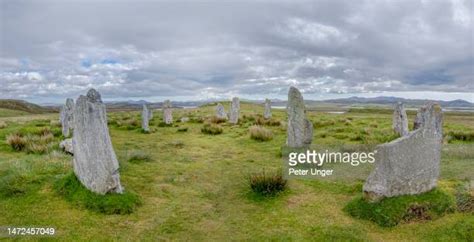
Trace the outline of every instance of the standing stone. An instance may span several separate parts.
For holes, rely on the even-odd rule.
[[[287,110],[288,116],[287,139],[286,145],[291,148],[299,148],[308,147],[312,142],[313,126],[311,122],[305,118],[305,110],[304,101],[302,96],[298,89],[294,87],[290,87],[288,95],[288,101]]]
[[[166,100],[163,104],[163,121],[167,124],[172,124],[173,120],[172,113],[172,105],[170,101],[171,100]]]
[[[440,106],[432,103],[419,110],[419,115],[423,120],[420,124],[419,128],[411,132],[406,136],[401,137],[391,142],[377,146],[375,157],[375,168],[369,176],[363,188],[364,193],[367,199],[373,201],[377,201],[385,197],[390,197],[411,194],[411,195],[426,192],[436,187],[440,169],[441,147],[442,132],[439,129],[442,122],[442,115]]]
[[[224,106],[220,103],[219,102],[216,108],[216,114],[217,118],[223,119],[227,119],[227,115],[225,111]]]
[[[147,106],[144,104],[143,103],[142,118],[142,127],[143,131],[148,132],[150,131],[149,126],[150,115],[151,113]]]
[[[419,129],[425,126],[430,127],[434,127],[438,136],[439,136],[441,140],[443,136],[443,120],[441,107],[436,103],[432,102],[428,102],[428,103],[421,107],[419,109],[416,116],[414,123],[414,130]]]
[[[232,100],[230,112],[230,115],[229,122],[233,124],[237,124],[238,123],[240,108],[240,102],[238,97],[234,97]]]
[[[66,101],[65,106],[64,104],[61,108],[60,115],[60,121],[62,128],[62,133],[64,137],[68,137],[70,136],[70,132],[72,128],[73,124],[74,100],[70,98],[69,97]]]
[[[408,125],[408,121],[406,111],[405,111],[403,103],[399,102],[394,106],[393,120],[392,127],[395,133],[399,134],[401,136],[406,136],[409,132]]]
[[[90,89],[85,97],[82,95],[77,99],[74,111],[74,126],[73,145],[74,157],[73,162],[74,172],[83,185],[88,189],[98,194],[113,193],[122,193],[123,189],[120,183],[119,166],[112,144],[107,125],[106,107],[102,101],[99,93],[95,89]]]
[[[272,117],[271,108],[271,100],[269,99],[265,99],[264,110],[264,118],[266,119],[270,119]]]

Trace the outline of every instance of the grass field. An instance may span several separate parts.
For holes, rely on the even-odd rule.
[[[275,197],[262,197],[253,193],[249,186],[249,176],[262,170],[275,171],[282,167],[280,155],[286,136],[285,128],[286,114],[284,110],[273,110],[274,120],[282,121],[282,125],[264,125],[272,134],[272,138],[266,141],[250,139],[249,128],[256,123],[255,116],[263,113],[263,106],[241,103],[241,124],[233,126],[222,122],[223,133],[214,135],[201,133],[202,117],[212,117],[215,107],[207,106],[196,109],[181,109],[173,111],[175,120],[183,116],[191,117],[191,121],[187,123],[176,122],[173,127],[161,125],[161,112],[155,111],[151,123],[152,133],[142,133],[139,127],[139,112],[121,112],[109,113],[109,126],[114,147],[119,159],[122,184],[126,190],[138,195],[142,203],[133,213],[125,215],[107,215],[86,209],[69,202],[52,188],[57,181],[71,172],[71,157],[59,151],[56,145],[62,137],[54,136],[54,150],[44,154],[39,154],[14,151],[5,141],[7,135],[16,132],[33,132],[37,129],[47,127],[54,132],[60,128],[49,121],[58,119],[58,114],[1,118],[7,125],[0,130],[0,180],[4,185],[0,185],[0,225],[56,227],[58,238],[65,240],[99,241],[120,240],[253,240],[378,241],[467,241],[474,239],[474,216],[470,213],[454,212],[433,220],[404,223],[387,229],[369,221],[356,219],[344,212],[343,208],[360,194],[363,181],[370,171],[370,166],[350,167],[343,179],[326,181],[292,180],[288,181],[288,189]],[[314,147],[325,146],[339,148],[349,144],[364,145],[369,148],[396,138],[391,132],[391,113],[375,112],[350,112],[342,114],[331,114],[320,112],[307,112],[314,125]],[[453,195],[455,186],[461,181],[474,178],[474,140],[468,137],[474,132],[474,115],[445,114],[444,125],[446,136],[442,154],[441,176],[438,188]],[[130,157],[140,154],[148,159],[140,163]],[[15,116],[0,109],[0,117]],[[414,117],[409,114],[410,124]]]

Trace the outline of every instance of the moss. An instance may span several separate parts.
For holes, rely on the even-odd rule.
[[[434,219],[454,210],[454,199],[453,197],[438,189],[433,190],[419,195],[407,195],[389,198],[386,198],[378,202],[372,203],[368,202],[360,196],[353,200],[345,206],[344,211],[350,215],[357,218],[369,220],[374,222],[383,227],[391,227],[396,225],[403,221],[408,222],[408,221],[424,219]]]
[[[74,173],[70,173],[61,179],[57,181],[54,187],[57,192],[66,198],[70,202],[74,204],[96,212],[107,214],[129,214],[135,211],[136,207],[141,204],[141,200],[136,194],[126,191],[122,194],[108,194],[102,195],[94,193],[85,188],[76,177]]]

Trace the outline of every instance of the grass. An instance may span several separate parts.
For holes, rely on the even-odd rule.
[[[76,205],[81,206],[93,211],[105,214],[129,214],[135,211],[137,206],[138,206],[142,203],[136,194],[126,191],[122,194],[108,194],[102,195],[94,193],[85,188],[76,177],[74,173],[70,173],[56,183],[54,189],[63,196],[70,202]]]
[[[446,193],[438,189],[433,190],[419,195],[407,195],[389,198],[385,198],[381,201],[372,203],[367,201],[363,197],[358,197],[349,203],[347,205],[343,210],[355,218],[357,218],[369,220],[383,227],[390,227],[395,226],[402,222],[407,222],[421,220],[431,220],[450,212],[453,212],[455,207],[454,198]]]
[[[128,154],[127,161],[131,163],[139,163],[148,162],[152,161],[152,158],[150,154],[144,151],[138,150],[133,150]]]
[[[223,132],[223,128],[220,126],[216,124],[212,123],[208,124],[204,124],[202,128],[201,127],[201,132],[205,134],[215,135],[220,134]]]
[[[244,120],[242,116],[255,117],[263,113],[263,106],[241,102],[241,122],[237,125],[219,124],[223,131],[220,135],[204,135],[201,131],[204,122],[216,113],[213,105],[194,109],[173,110],[177,117],[190,116],[190,121],[184,125],[188,128],[188,132],[177,132],[178,127],[158,127],[162,114],[156,111],[149,125],[157,131],[143,136],[139,131],[140,127],[131,130],[111,124],[109,128],[114,148],[120,161],[120,172],[121,182],[126,191],[134,191],[142,202],[130,214],[112,215],[96,212],[74,201],[69,201],[55,190],[56,182],[72,172],[71,157],[53,150],[43,154],[16,152],[6,143],[6,136],[12,133],[33,134],[46,127],[55,133],[56,128],[50,120],[58,120],[58,114],[36,115],[0,118],[9,125],[0,130],[0,179],[8,180],[3,190],[21,191],[0,195],[0,225],[46,225],[55,227],[59,237],[65,240],[95,241],[114,240],[140,240],[217,241],[229,240],[252,241],[397,241],[472,241],[472,214],[456,211],[429,221],[413,221],[386,228],[369,221],[352,217],[343,211],[344,207],[361,193],[363,181],[371,170],[370,166],[349,167],[345,176],[335,180],[290,180],[285,191],[276,196],[261,196],[253,192],[249,185],[249,175],[281,168],[280,148],[286,141],[286,126],[263,126],[273,133],[273,139],[265,142],[257,142],[249,138],[248,128],[256,121]],[[307,115],[313,123],[324,123],[325,127],[314,127],[314,147],[338,147],[344,145],[357,145],[365,147],[367,143],[378,144],[391,129],[391,113],[386,114],[354,112],[341,114],[308,111]],[[474,142],[457,140],[443,146],[439,187],[454,198],[458,181],[473,177]],[[446,114],[444,128],[447,135],[450,130],[473,131],[474,116]],[[148,153],[153,161],[134,164],[127,161],[128,154],[135,150]],[[138,118],[141,111],[133,112],[108,112],[108,121]],[[286,118],[285,110],[273,109],[272,114],[274,119],[284,122]],[[350,139],[359,134],[368,140]],[[347,135],[341,139],[334,137],[335,133]],[[222,103],[228,111],[230,103]],[[410,124],[414,117],[409,115]],[[346,120],[350,120],[350,125],[346,125]]]
[[[249,184],[252,191],[259,195],[264,196],[274,196],[281,192],[285,190],[287,186],[287,181],[282,177],[282,170],[271,173],[266,173],[264,170],[263,172],[250,175],[249,180]]]
[[[265,128],[260,126],[254,125],[249,128],[250,137],[255,140],[260,141],[268,141],[272,139],[273,137],[273,133],[269,130]]]

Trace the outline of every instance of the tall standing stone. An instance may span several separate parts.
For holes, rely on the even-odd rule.
[[[271,100],[269,99],[265,99],[264,110],[264,118],[266,119],[270,119],[272,117],[271,108]]]
[[[230,115],[229,122],[233,124],[237,124],[238,122],[240,110],[240,102],[238,97],[234,97],[232,100],[230,112]]]
[[[363,189],[366,198],[373,201],[377,201],[384,197],[390,197],[411,194],[419,194],[430,190],[436,187],[440,169],[442,131],[439,130],[442,123],[442,117],[441,108],[436,104],[431,103],[419,110],[420,122],[420,126],[406,136],[401,137],[391,142],[377,146],[375,157],[375,168],[366,180]]]
[[[224,106],[220,103],[218,103],[216,107],[216,117],[222,119],[227,119],[227,115],[225,111]]]
[[[62,133],[64,137],[68,137],[70,136],[70,132],[72,128],[73,124],[74,100],[70,98],[69,97],[66,101],[65,106],[64,104],[61,108],[60,115],[60,121],[62,128]]]
[[[166,100],[163,104],[163,121],[167,124],[171,124],[173,123],[172,110],[172,105],[170,101],[171,100]]]
[[[102,101],[99,93],[95,89],[90,89],[86,96],[81,95],[77,100],[74,110],[74,125],[73,146],[74,156],[73,163],[74,171],[77,177],[86,188],[96,193],[102,194],[109,193],[122,193],[123,189],[120,183],[119,166],[112,144],[107,125],[106,107]]]
[[[302,96],[298,89],[294,87],[290,87],[288,95],[288,100],[287,111],[288,115],[287,138],[287,146],[291,148],[299,148],[308,147],[312,142],[313,126],[311,122],[305,118],[305,110],[304,101]]]
[[[434,127],[441,140],[443,136],[443,120],[441,107],[436,103],[432,102],[428,102],[428,103],[421,107],[419,109],[416,116],[414,123],[414,130],[419,129],[426,126],[429,127]]]
[[[148,132],[150,131],[149,126],[149,120],[151,119],[150,115],[151,113],[146,104],[143,104],[142,117],[142,127],[143,131]]]
[[[408,120],[407,116],[403,103],[399,102],[394,106],[393,120],[392,127],[395,133],[399,134],[401,136],[405,136],[409,133],[408,124]]]

